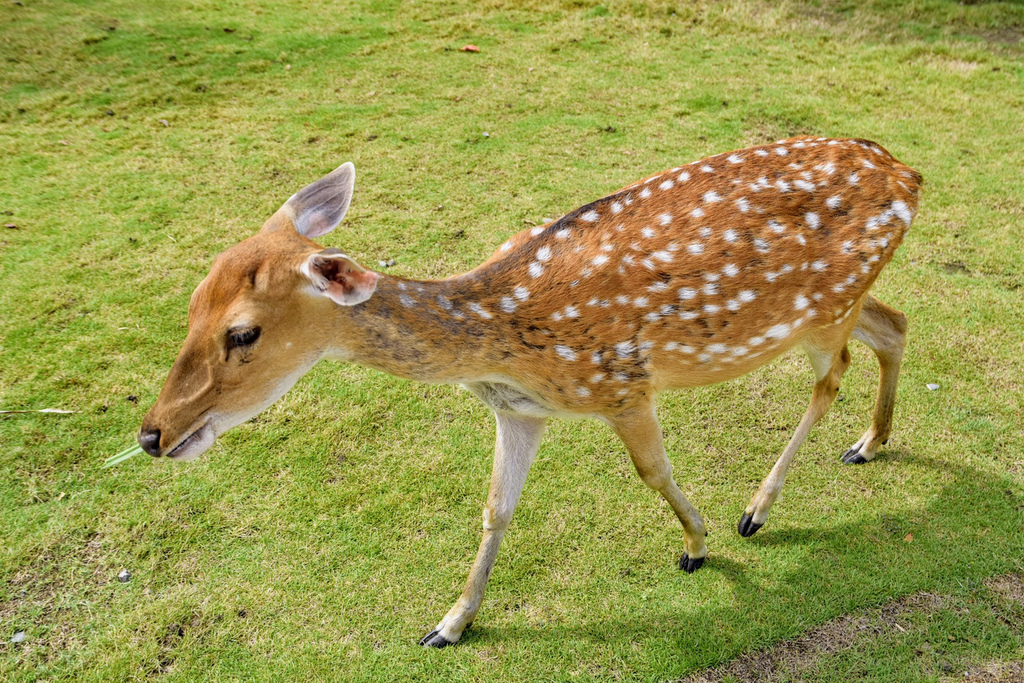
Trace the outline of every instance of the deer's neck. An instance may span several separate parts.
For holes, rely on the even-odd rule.
[[[496,329],[497,312],[488,310],[481,302],[481,283],[472,274],[436,281],[404,280],[382,275],[373,296],[363,303],[348,310],[343,329],[337,331],[343,356],[349,360],[405,378],[434,382],[456,382],[476,379],[500,370],[502,334]]]

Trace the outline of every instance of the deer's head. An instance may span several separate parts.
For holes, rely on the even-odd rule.
[[[352,163],[347,163],[294,195],[266,222],[260,232],[217,256],[209,273],[193,293],[189,306],[189,332],[155,405],[148,411],[138,436],[139,444],[151,455],[189,461],[206,451],[220,434],[256,415],[283,395],[293,384],[332,348],[332,335],[336,333],[337,307],[357,305],[373,295],[379,275],[360,266],[336,249],[324,249],[311,240],[334,230],[346,213],[353,192],[355,172]]]

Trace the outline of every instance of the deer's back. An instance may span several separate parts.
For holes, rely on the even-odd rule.
[[[921,176],[873,142],[803,137],[715,156],[665,171],[573,211],[550,224],[516,234],[473,274],[486,287],[495,316],[511,324],[521,347],[515,351],[524,376],[541,369],[550,375],[530,388],[544,384],[569,406],[623,402],[635,383],[659,388],[716,382],[749,371],[793,345],[810,330],[843,322],[899,246],[917,208]]]

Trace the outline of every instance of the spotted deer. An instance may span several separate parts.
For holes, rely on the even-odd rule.
[[[841,458],[844,463],[870,462],[888,437],[907,326],[906,316],[870,295],[870,288],[903,239],[917,208],[922,177],[876,144],[865,140],[801,137],[718,155],[667,170],[508,239],[487,261],[471,271],[442,280],[403,279],[367,269],[338,249],[324,248],[312,241],[336,228],[348,208],[354,185],[354,167],[349,162],[291,197],[256,234],[218,256],[190,300],[188,334],[157,401],[144,419],[138,441],[149,454],[187,461],[205,452],[219,435],[270,406],[321,358],[336,358],[411,379],[462,384],[495,412],[497,433],[490,488],[483,514],[483,539],[461,597],[420,644],[437,648],[457,642],[477,613],[500,544],[511,519],[549,417],[599,418],[622,439],[642,481],[666,499],[684,527],[680,569],[694,572],[706,559],[705,522],[674,481],[655,410],[655,396],[663,390],[712,384],[750,373],[796,345],[807,351],[815,378],[809,405],[789,443],[743,513],[737,531],[749,537],[764,524],[797,449],[834,400],[851,357],[846,346],[851,335],[875,351],[880,367],[880,383],[871,427]]]

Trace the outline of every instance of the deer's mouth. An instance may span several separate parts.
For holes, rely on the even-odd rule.
[[[217,436],[208,421],[188,435],[171,450],[167,454],[167,458],[177,461],[188,461],[196,458],[211,447]]]

